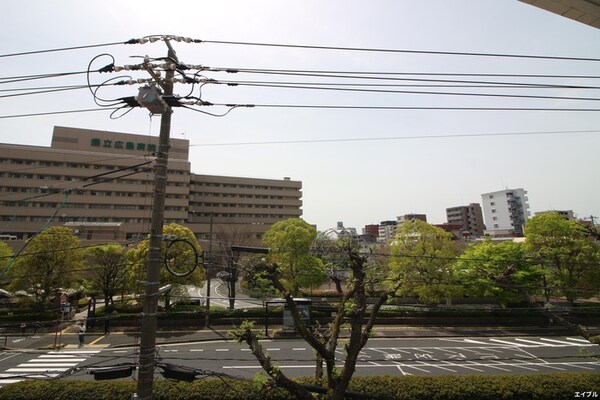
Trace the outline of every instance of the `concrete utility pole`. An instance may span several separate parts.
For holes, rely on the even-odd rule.
[[[153,381],[155,365],[155,352],[160,273],[162,262],[162,253],[164,210],[167,174],[172,109],[167,104],[161,114],[159,144],[155,167],[155,189],[153,203],[151,225],[151,232],[145,286],[145,294],[143,307],[137,390],[137,398],[141,400],[152,400]],[[165,96],[173,96],[173,82],[175,67],[177,60],[175,52],[167,39],[164,40],[169,49],[167,64],[172,66],[167,69],[164,81],[147,66],[148,71],[162,88]]]
[[[211,271],[212,263],[212,251],[213,229],[213,212],[210,212],[210,220],[209,237],[208,254],[205,258],[206,263],[205,264],[206,282],[207,286],[206,297],[205,327],[209,328],[210,324],[210,308],[211,286],[211,277],[212,269]]]

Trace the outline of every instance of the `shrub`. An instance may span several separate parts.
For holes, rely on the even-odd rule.
[[[367,394],[369,398],[407,400],[484,400],[492,399],[515,400],[556,400],[571,399],[582,393],[597,390],[600,386],[600,373],[558,373],[557,374],[484,376],[480,375],[454,376],[399,376],[355,377],[350,384],[350,391]],[[134,381],[89,381],[55,380],[53,381],[26,381],[4,386],[0,392],[0,399],[7,400],[59,399],[66,400],[98,400],[102,399],[129,400],[136,389]],[[239,399],[258,400],[286,400],[291,398],[289,393],[281,389],[267,390],[257,386],[253,382],[229,379],[205,379],[191,383],[156,380],[152,397],[156,400],[235,400]],[[314,384],[314,378],[300,378],[299,382]]]

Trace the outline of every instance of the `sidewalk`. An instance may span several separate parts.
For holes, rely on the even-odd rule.
[[[452,337],[511,336],[533,336],[572,335],[576,333],[559,326],[546,328],[537,326],[522,327],[494,326],[490,327],[474,326],[462,326],[458,327],[444,326],[390,326],[383,325],[375,327],[373,338]],[[9,338],[21,338],[16,340],[7,340],[6,349],[31,349],[44,350],[53,349],[60,341],[60,348],[77,346],[78,341],[77,326],[70,326],[63,330],[58,337],[54,332],[41,332],[34,336],[9,336]],[[228,333],[235,327],[216,326],[206,329],[184,328],[177,330],[160,329],[156,335],[156,346],[160,345],[221,340],[232,340]],[[85,336],[85,348],[110,348],[139,346],[140,334],[139,327],[129,329],[116,329],[105,336],[102,331],[88,331]],[[283,333],[280,325],[269,326],[269,339],[282,340],[300,338],[300,336],[293,333]],[[256,329],[264,332],[265,326],[257,325]]]

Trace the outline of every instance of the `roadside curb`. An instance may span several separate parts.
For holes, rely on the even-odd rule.
[[[561,326],[551,327],[529,326],[518,327],[498,326],[493,327],[455,326],[387,326],[383,325],[374,329],[373,339],[384,339],[453,337],[528,336],[546,336],[579,335],[572,330]],[[158,330],[156,338],[156,346],[192,343],[201,343],[211,341],[231,341],[232,339],[226,335],[233,327],[226,329],[202,329]],[[101,346],[105,348],[125,348],[139,346],[139,337],[141,333],[135,329],[130,331],[115,331],[106,336],[102,333],[85,335],[90,340],[88,346]],[[301,339],[300,335],[292,333],[281,334],[281,326],[273,326],[269,331],[270,335],[264,339],[277,341]],[[52,345],[39,343],[36,347],[28,348],[4,347],[3,351],[48,351],[55,350]],[[179,338],[171,338],[167,336],[176,334],[182,336]],[[257,326],[256,330],[261,330],[265,327]],[[346,333],[342,334],[341,338],[347,337]],[[114,343],[101,343],[106,340]],[[72,336],[64,331],[63,335]],[[46,338],[54,335],[46,334]],[[69,344],[63,344],[62,348]]]
[[[388,332],[384,335],[375,335],[371,339],[427,338],[446,337],[482,337],[499,336],[503,337],[514,336],[558,336],[570,334],[576,334],[576,332],[564,328],[552,329],[536,327],[524,327],[519,329],[503,327],[492,328],[488,328],[484,331],[471,329],[467,329],[463,330],[459,328],[441,332],[432,332],[435,327],[431,330],[420,327],[403,327],[401,331],[394,331]],[[164,345],[201,343],[212,341],[231,341],[234,339],[214,336],[216,337],[198,338],[193,338],[181,340],[162,340],[158,336],[156,342],[157,346]],[[284,336],[272,335],[264,339],[278,341],[302,339],[300,335],[294,334]],[[115,348],[132,347],[133,343],[112,345],[108,348]],[[340,338],[347,338],[347,335],[341,335]]]

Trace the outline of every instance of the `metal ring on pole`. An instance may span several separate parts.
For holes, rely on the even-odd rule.
[[[181,238],[176,238],[168,241],[165,252],[164,260],[164,264],[168,271],[173,275],[179,277],[184,277],[189,275],[194,272],[199,263],[199,259],[200,257],[196,248],[189,240]],[[169,256],[169,251],[174,244],[180,242],[189,245],[193,252],[194,258],[193,263],[190,269],[183,272],[179,272],[174,269],[171,265],[171,260]]]

